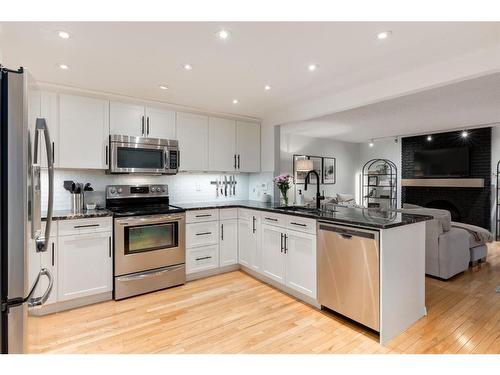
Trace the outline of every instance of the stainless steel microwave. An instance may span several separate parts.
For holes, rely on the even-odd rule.
[[[145,174],[176,174],[178,171],[180,156],[177,140],[171,140],[143,137],[116,135],[110,135],[110,162],[109,173],[116,174],[128,174],[132,173]]]

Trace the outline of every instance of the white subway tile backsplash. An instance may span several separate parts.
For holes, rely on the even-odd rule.
[[[236,195],[224,197],[216,197],[216,186],[209,183],[224,174],[202,173],[182,173],[172,176],[148,176],[126,175],[107,175],[104,171],[94,170],[74,170],[56,169],[54,172],[54,185],[55,189],[54,198],[54,210],[61,210],[71,209],[71,201],[70,193],[63,188],[63,180],[69,180],[85,183],[90,182],[96,192],[101,193],[102,201],[104,200],[104,193],[106,185],[117,184],[142,184],[155,183],[168,184],[169,188],[169,195],[171,204],[192,203],[214,201],[249,200],[249,174],[235,174],[236,180]],[[46,207],[47,197],[47,172],[45,169],[42,173],[42,209]]]

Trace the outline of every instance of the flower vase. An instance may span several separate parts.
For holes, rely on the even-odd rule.
[[[281,201],[281,205],[284,206],[288,206],[288,199],[287,192],[281,192],[281,197],[280,195]]]

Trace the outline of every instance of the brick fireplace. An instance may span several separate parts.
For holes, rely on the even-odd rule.
[[[469,136],[465,139],[460,136],[459,132],[449,132],[432,135],[432,141],[427,141],[426,136],[407,137],[402,139],[402,179],[413,179],[413,156],[415,151],[422,150],[468,146],[470,151],[470,178],[484,178],[484,187],[475,188],[467,187],[430,187],[402,186],[402,202],[420,205],[425,207],[445,209],[450,211],[453,221],[468,223],[490,229],[490,209],[491,157],[491,128],[483,128],[469,131]]]

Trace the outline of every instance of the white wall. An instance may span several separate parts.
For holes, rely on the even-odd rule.
[[[330,157],[336,158],[336,184],[321,185],[321,189],[327,197],[335,197],[337,193],[350,194],[355,195],[356,189],[356,171],[359,167],[360,149],[360,144],[347,142],[337,141],[331,139],[315,138],[291,134],[287,134],[282,132],[280,144],[280,174],[285,173],[292,174],[293,163],[292,160],[294,154]],[[305,193],[303,189],[304,185],[299,184],[289,192],[289,198],[291,202],[299,189],[302,190],[306,199],[311,199],[315,194],[317,188],[313,185]]]
[[[363,165],[369,160],[378,158],[383,159],[388,159],[395,163],[397,170],[397,206],[401,208],[401,158],[402,152],[401,139],[397,138],[397,142],[393,139],[382,140],[374,142],[374,146],[370,147],[368,143],[360,143],[360,163],[358,169],[358,176],[361,176]]]
[[[235,174],[237,183],[235,196],[222,197],[216,198],[216,186],[209,183],[222,174],[211,174],[205,173],[201,174],[185,173],[180,173],[174,176],[147,176],[125,175],[107,175],[104,171],[92,170],[70,170],[56,169],[54,175],[54,183],[55,189],[54,198],[54,210],[61,210],[71,209],[71,194],[63,188],[63,180],[72,180],[83,183],[90,182],[96,191],[100,192],[100,201],[104,202],[104,193],[106,185],[117,184],[168,184],[170,201],[172,205],[186,203],[240,200],[247,200],[249,195],[249,174]],[[45,210],[47,199],[47,174],[45,170],[42,174],[42,209]]]

